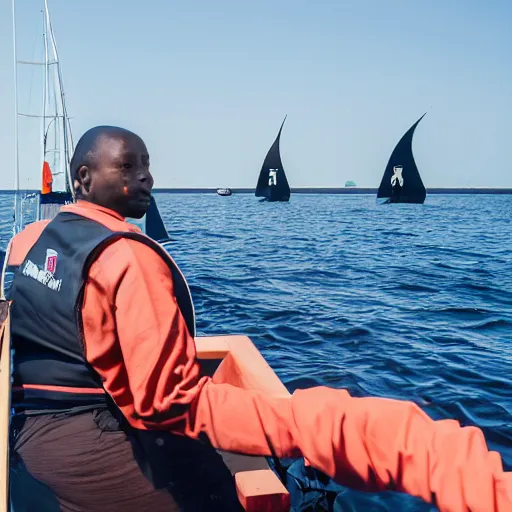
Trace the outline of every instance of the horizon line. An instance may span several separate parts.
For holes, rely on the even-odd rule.
[[[378,187],[305,187],[290,187],[291,193],[302,194],[377,194]],[[433,187],[426,189],[428,194],[432,194],[436,195],[443,194],[512,194],[512,187]],[[255,187],[155,187],[152,192],[155,193],[216,193],[217,189],[228,188],[235,194],[248,194],[255,193]],[[18,192],[35,193],[40,192],[38,189],[19,189]],[[0,194],[11,193],[16,192],[16,189],[0,189]]]

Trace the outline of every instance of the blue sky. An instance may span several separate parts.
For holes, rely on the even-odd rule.
[[[291,186],[341,186],[349,179],[361,186],[378,186],[388,158],[396,142],[421,114],[429,112],[416,130],[412,148],[426,187],[474,186],[512,187],[512,63],[512,3],[508,0],[414,0],[213,0],[146,0],[48,0],[60,55],[66,96],[75,142],[86,129],[99,124],[118,124],[143,136],[151,155],[156,187],[254,186],[264,157],[275,137],[284,115],[288,115],[280,144],[283,163]],[[0,2],[0,74],[3,92],[0,96],[0,150],[3,170],[0,176],[0,189],[13,187],[14,147],[12,45],[10,1]],[[41,0],[17,0],[19,59],[30,60],[38,46]],[[39,141],[22,125],[20,132],[20,150],[28,163],[22,171],[22,186],[39,185]],[[39,94],[25,71],[20,77],[20,110]]]

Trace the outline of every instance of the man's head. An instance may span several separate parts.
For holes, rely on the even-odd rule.
[[[113,210],[125,217],[141,218],[146,212],[149,206],[153,179],[149,170],[149,155],[143,140],[135,134],[123,128],[111,126],[99,126],[89,130],[82,136],[77,145],[71,163],[71,178],[73,182],[77,199],[82,199]]]

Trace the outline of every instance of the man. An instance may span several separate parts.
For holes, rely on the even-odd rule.
[[[12,497],[16,509],[43,512],[47,510],[100,511],[148,510],[161,512],[181,509],[188,511],[241,511],[232,476],[215,449],[203,442],[177,435],[136,431],[128,425],[102,389],[102,379],[122,408],[133,399],[146,402],[145,394],[166,392],[175,386],[177,399],[187,403],[188,399],[178,388],[198,379],[190,344],[184,352],[180,342],[189,340],[195,329],[193,311],[185,281],[171,260],[156,256],[156,268],[150,264],[156,245],[141,235],[138,239],[112,238],[114,231],[136,236],[141,230],[123,221],[123,217],[141,218],[148,208],[153,180],[149,171],[149,157],[143,141],[132,133],[116,128],[100,127],[86,133],[78,143],[72,163],[78,204],[63,208],[53,223],[44,221],[30,225],[13,240],[9,253],[9,265],[23,264],[16,273],[8,297],[14,301],[12,308],[14,361],[13,404],[16,414],[12,423]],[[158,307],[161,290],[153,285],[167,279],[164,302]],[[160,374],[169,378],[167,389],[158,389]],[[147,362],[156,363],[151,376],[142,367]],[[78,300],[82,305],[82,315],[75,317],[75,304]],[[123,360],[129,373],[113,362],[118,356]],[[82,271],[88,273],[86,287],[81,291]],[[158,315],[166,315],[167,327],[158,321]],[[157,362],[159,349],[168,361]],[[130,341],[121,345],[115,340],[127,337]],[[96,250],[97,261],[86,262]],[[148,347],[148,334],[157,344]],[[187,317],[185,324],[177,305]],[[98,375],[91,364],[102,368]],[[130,310],[131,319],[122,317]]]
[[[320,387],[297,391],[289,398],[269,396],[254,390],[244,390],[200,376],[194,345],[194,312],[185,279],[165,251],[124,221],[124,217],[141,218],[148,207],[153,180],[149,171],[149,156],[143,141],[133,133],[116,127],[98,127],[87,132],[79,141],[71,165],[78,201],[76,205],[65,206],[52,222],[31,224],[11,241],[8,264],[18,266],[8,298],[13,299],[12,322],[14,357],[13,405],[18,414],[13,423],[14,489],[24,484],[23,475],[45,490],[48,503],[64,510],[173,510],[172,497],[183,510],[237,510],[232,481],[211,446],[222,450],[257,455],[306,458],[310,464],[346,486],[368,490],[398,489],[436,504],[440,510],[509,510],[512,505],[512,475],[503,472],[498,454],[488,452],[480,429],[459,427],[456,421],[433,421],[413,403],[373,398],[351,398],[346,391]]]

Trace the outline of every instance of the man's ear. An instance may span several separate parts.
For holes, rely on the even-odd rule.
[[[76,190],[81,190],[82,193],[86,194],[89,192],[91,184],[91,172],[88,166],[82,165],[77,172],[77,177],[74,184]]]

